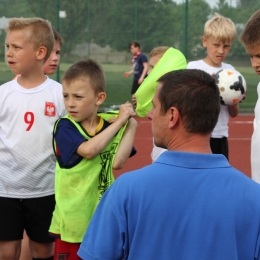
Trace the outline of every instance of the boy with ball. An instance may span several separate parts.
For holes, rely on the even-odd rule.
[[[227,56],[231,48],[231,46],[237,34],[235,25],[230,19],[222,16],[218,14],[216,14],[205,23],[204,29],[204,33],[202,38],[202,42],[203,46],[207,51],[207,56],[202,60],[193,61],[188,63],[187,68],[190,69],[199,69],[213,75],[224,69],[228,69],[235,70],[233,66],[229,64],[223,62]],[[229,116],[234,117],[238,116],[239,108],[236,103],[235,105],[225,106],[227,105],[221,105],[220,112],[217,123],[211,135],[210,142],[210,146],[213,154],[223,154],[228,160],[228,128]]]

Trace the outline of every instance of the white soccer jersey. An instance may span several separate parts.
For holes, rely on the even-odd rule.
[[[220,107],[220,111],[217,123],[212,133],[211,132],[211,137],[216,138],[228,137],[228,129],[229,115],[228,106],[222,105]],[[235,68],[231,65],[226,63],[222,63],[222,66],[217,68],[218,67],[213,67],[209,65],[202,60],[188,62],[187,69],[199,69],[204,71],[210,74],[210,75],[215,74],[219,71],[223,69],[231,69],[235,70]]]
[[[260,98],[260,82],[257,87],[258,99],[254,110],[255,112],[254,125],[254,129],[251,142],[251,173],[252,179],[259,183],[260,183]]]
[[[46,196],[50,195],[54,193],[54,182],[55,158],[52,147],[52,134],[55,121],[66,114],[63,100],[61,84],[47,77],[46,81],[39,86],[31,89],[26,89],[18,84],[17,79],[6,83],[0,86],[0,196],[14,198],[30,198]]]

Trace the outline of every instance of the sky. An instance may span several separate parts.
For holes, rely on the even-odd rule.
[[[220,1],[218,0],[206,0],[206,2],[210,4],[211,7],[213,7]],[[227,0],[225,1],[233,6],[235,6],[235,5],[237,1],[235,0]],[[177,3],[182,3],[186,1],[187,0],[172,0]]]

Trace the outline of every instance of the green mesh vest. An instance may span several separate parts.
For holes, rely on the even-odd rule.
[[[119,131],[109,143],[102,153],[90,160],[83,158],[75,167],[68,169],[60,168],[58,162],[56,162],[55,180],[55,194],[56,204],[49,232],[56,234],[60,234],[61,240],[73,243],[80,243],[82,240],[91,218],[102,196],[106,190],[114,181],[112,167],[116,152],[123,135],[126,125],[119,130]],[[86,139],[90,139],[77,123],[67,116],[64,117],[67,118],[76,126],[78,130]],[[103,113],[98,115],[106,120],[115,116],[115,114]],[[54,129],[56,131],[57,122]],[[56,146],[54,140],[54,150]]]

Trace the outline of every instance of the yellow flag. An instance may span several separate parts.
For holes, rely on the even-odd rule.
[[[158,84],[157,80],[162,76],[168,72],[181,69],[186,69],[187,65],[186,59],[184,55],[178,50],[171,47],[164,54],[154,67],[153,69],[140,86],[135,94],[136,95],[137,103],[136,111],[137,115],[141,117],[145,117],[152,108],[152,104],[151,102],[153,98]]]

